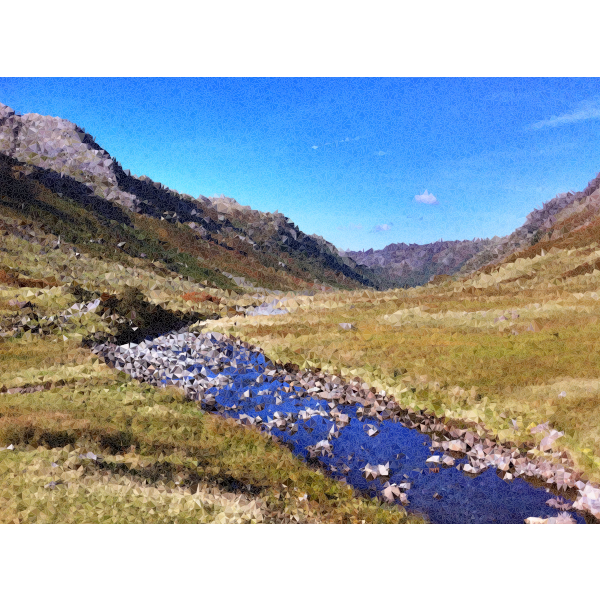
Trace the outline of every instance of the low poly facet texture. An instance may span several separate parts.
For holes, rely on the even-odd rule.
[[[125,170],[82,129],[64,119],[16,112],[0,103],[0,522],[214,523],[500,523],[567,524],[600,519],[600,419],[597,408],[600,391],[600,293],[600,178],[594,178],[583,192],[555,197],[506,238],[416,245],[394,244],[379,251],[343,252],[319,236],[303,234],[285,215],[258,212],[229,198],[193,198]]]

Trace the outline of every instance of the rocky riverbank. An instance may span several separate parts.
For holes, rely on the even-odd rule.
[[[470,431],[422,413],[403,409],[389,396],[370,388],[357,377],[347,382],[338,377],[316,372],[298,370],[294,365],[276,365],[263,358],[264,372],[256,378],[256,382],[274,382],[294,399],[317,398],[325,405],[320,410],[308,409],[285,413],[277,412],[265,422],[260,416],[252,417],[239,413],[239,423],[259,425],[268,430],[286,431],[292,435],[298,430],[298,422],[305,422],[317,414],[331,422],[330,440],[348,425],[349,417],[339,409],[345,405],[356,407],[356,419],[378,422],[393,421],[431,436],[429,470],[434,472],[441,467],[454,467],[456,462],[466,457],[467,461],[455,466],[473,477],[488,469],[496,469],[504,480],[523,478],[533,483],[544,484],[569,497],[571,502],[563,498],[548,501],[547,505],[563,510],[576,509],[600,517],[600,489],[592,483],[581,480],[568,457],[563,453],[518,448],[486,439]],[[108,363],[138,379],[159,385],[175,385],[183,388],[188,396],[207,409],[225,413],[226,409],[216,399],[216,391],[232,389],[231,367],[237,374],[253,376],[253,371],[242,364],[252,355],[262,356],[261,350],[244,342],[218,333],[195,333],[181,331],[136,344],[102,344],[93,349]],[[330,441],[323,440],[306,450],[314,457],[331,453]],[[385,465],[366,465],[363,472],[367,479],[386,475]],[[388,500],[405,499],[404,491],[400,487],[383,494]],[[261,408],[260,391],[252,401],[253,393],[249,388],[242,396]],[[369,424],[369,435],[377,435],[377,427]]]

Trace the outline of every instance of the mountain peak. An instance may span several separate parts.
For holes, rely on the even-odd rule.
[[[3,119],[14,115],[15,111],[6,105],[0,103],[0,119]]]

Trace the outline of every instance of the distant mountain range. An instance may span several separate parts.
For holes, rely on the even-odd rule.
[[[358,264],[368,266],[380,274],[396,282],[399,287],[425,285],[437,275],[451,275],[459,271],[466,262],[482,251],[492,246],[492,242],[488,240],[475,240],[473,241],[440,241],[424,245],[399,243],[386,246],[382,250],[350,251],[341,253],[352,259]]]
[[[43,223],[46,229],[82,251],[101,255],[142,257],[157,268],[169,270],[199,281],[208,281],[220,287],[292,290],[340,288],[344,289],[405,287],[419,285],[449,277],[460,277],[494,265],[537,244],[550,242],[592,223],[598,214],[600,202],[600,177],[596,177],[582,193],[560,195],[529,214],[524,225],[508,236],[468,241],[441,241],[423,245],[398,243],[365,252],[341,251],[317,234],[307,235],[283,214],[257,211],[226,197],[210,198],[201,195],[197,198],[170,189],[146,176],[133,175],[98,145],[90,134],[68,120],[35,114],[21,115],[0,103],[0,213]]]

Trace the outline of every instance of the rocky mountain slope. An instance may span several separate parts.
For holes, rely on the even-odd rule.
[[[145,176],[134,176],[96,143],[93,137],[75,124],[60,118],[30,114],[21,115],[0,103],[0,146],[2,206],[12,211],[11,216],[21,215],[38,221],[51,212],[57,217],[58,204],[65,199],[86,212],[85,218],[96,220],[110,230],[112,225],[137,231],[146,226],[166,249],[190,255],[189,261],[166,261],[168,268],[181,272],[174,263],[187,264],[196,258],[202,268],[204,277],[219,273],[246,287],[263,286],[278,289],[330,288],[353,289],[385,285],[367,268],[358,266],[352,260],[340,256],[335,247],[318,236],[304,234],[290,219],[279,213],[265,213],[241,205],[231,198],[208,198],[201,195],[197,198],[177,192]],[[76,237],[77,229],[69,228],[62,236],[71,243],[88,245],[95,240],[84,241],[84,236]],[[140,249],[129,237],[119,242],[121,251],[129,255]],[[47,226],[52,233],[58,232],[60,218],[48,219]],[[153,258],[163,259],[157,250]],[[64,205],[61,217],[67,217]]]
[[[581,192],[560,194],[543,205],[542,209],[535,209],[527,216],[525,224],[509,235],[501,238],[493,238],[492,245],[475,255],[461,267],[460,275],[467,276],[478,271],[491,272],[503,264],[513,262],[519,258],[533,257],[540,253],[547,252],[552,248],[581,248],[597,241],[600,237],[600,173]]]
[[[571,236],[568,243],[574,243],[575,231],[581,231],[580,238],[587,240],[589,236],[585,231],[600,216],[600,174],[581,192],[560,194],[543,205],[542,209],[535,209],[527,215],[525,223],[508,236],[461,241],[440,241],[429,244],[391,244],[380,250],[369,249],[365,252],[347,251],[340,254],[372,269],[382,278],[390,280],[398,287],[411,287],[441,281],[447,276],[455,275],[465,277],[481,269],[489,271],[496,266],[513,260],[523,253],[540,252],[543,245],[551,247],[567,236]]]
[[[437,276],[450,275],[458,271],[468,260],[493,245],[491,240],[477,240],[470,241],[440,241],[424,245],[399,243],[389,245],[380,250],[369,249],[365,252],[348,251],[342,254],[358,263],[371,268],[394,283],[396,287],[412,287],[420,285],[424,285]]]

